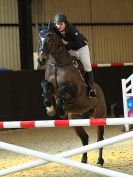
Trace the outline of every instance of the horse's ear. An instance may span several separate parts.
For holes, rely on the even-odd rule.
[[[41,26],[41,29],[45,29],[46,30],[47,29],[45,25],[43,23]]]
[[[53,22],[50,20],[49,19],[48,27],[48,31],[52,31],[53,30],[54,26]]]
[[[37,22],[36,24],[36,28],[39,32],[41,29],[41,28]]]

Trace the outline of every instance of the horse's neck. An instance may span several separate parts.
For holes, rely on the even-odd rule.
[[[56,63],[62,64],[67,63],[71,63],[73,59],[72,58],[72,57],[67,51],[65,48],[60,49],[62,50],[58,50],[54,53],[56,54],[53,54],[53,58],[55,59]]]

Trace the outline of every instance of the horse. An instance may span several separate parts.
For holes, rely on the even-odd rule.
[[[55,29],[52,23],[49,23],[48,26],[38,26],[39,43],[38,48],[38,56],[41,63],[44,59],[46,65],[45,70],[45,74],[44,79],[41,84],[43,91],[44,102],[47,112],[48,116],[60,116],[61,119],[66,113],[69,119],[86,118],[90,116],[100,118],[106,116],[106,104],[103,91],[96,82],[94,85],[96,92],[96,97],[89,98],[88,93],[88,88],[83,78],[83,73],[79,70],[77,62],[73,56],[67,51],[65,46],[63,43],[61,38],[58,33]],[[89,135],[85,131],[83,127],[79,126],[74,128],[77,134],[81,140],[83,146],[88,144]],[[97,141],[103,140],[104,130],[104,126],[97,126]],[[103,148],[100,148],[98,157],[97,164],[103,166],[104,162],[102,155]],[[82,155],[81,163],[87,163],[87,152]]]

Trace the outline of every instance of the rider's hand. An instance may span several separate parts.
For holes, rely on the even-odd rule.
[[[63,39],[62,38],[62,42],[66,45],[68,45],[68,42]]]

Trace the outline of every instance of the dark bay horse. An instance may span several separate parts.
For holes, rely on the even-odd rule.
[[[68,118],[76,119],[78,114],[81,116],[77,118],[82,118],[88,115],[99,118],[106,116],[106,105],[103,92],[99,85],[95,83],[95,87],[97,96],[93,98],[89,98],[88,93],[88,89],[82,76],[81,72],[78,68],[77,63],[71,55],[67,51],[60,37],[58,36],[57,31],[54,30],[52,23],[49,23],[48,27],[44,26],[41,26],[38,28],[39,38],[38,56],[40,61],[46,60],[47,62],[45,72],[45,77],[44,81],[42,81],[41,85],[43,89],[44,103],[46,107],[47,114],[53,116],[53,115],[62,116],[67,112]],[[78,136],[79,136],[81,140],[83,145],[88,145],[88,136],[83,127],[74,127]],[[104,130],[104,126],[97,126],[97,141],[103,140]],[[102,157],[102,147],[99,150],[99,155],[97,163],[103,165],[104,161]],[[87,163],[87,153],[84,153],[82,157],[82,162]]]

